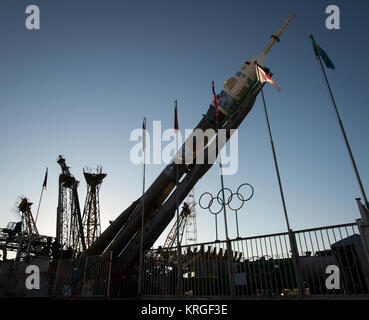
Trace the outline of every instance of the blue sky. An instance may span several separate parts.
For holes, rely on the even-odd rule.
[[[101,163],[107,175],[100,192],[102,229],[141,194],[142,167],[131,164],[129,154],[133,144],[129,140],[130,132],[141,125],[143,116],[147,117],[149,131],[154,120],[161,120],[163,129],[173,127],[173,100],[178,99],[179,128],[194,128],[212,100],[210,82],[214,80],[219,91],[224,81],[236,71],[244,60],[264,50],[271,34],[276,32],[293,11],[297,14],[278,43],[268,55],[266,63],[274,74],[274,79],[282,89],[281,93],[268,86],[265,91],[291,226],[295,229],[351,222],[360,217],[354,200],[360,193],[328,94],[308,36],[312,33],[319,44],[325,49],[336,66],[336,71],[327,71],[365,188],[369,187],[369,152],[367,146],[367,121],[369,114],[367,103],[368,73],[367,40],[369,4],[364,1],[266,1],[259,2],[239,1],[101,1],[86,1],[54,0],[40,1],[2,0],[0,13],[0,35],[2,46],[0,53],[0,137],[2,180],[0,187],[0,225],[4,227],[15,218],[9,211],[18,195],[23,194],[34,202],[33,211],[37,209],[45,168],[49,168],[48,188],[44,194],[38,225],[41,234],[55,235],[59,167],[56,161],[58,155],[63,154],[74,175],[81,181],[79,193],[82,208],[86,192],[82,171],[83,166],[94,167]],[[252,111],[239,128],[239,169],[237,175],[224,177],[226,186],[234,190],[246,181],[254,186],[255,195],[239,213],[240,235],[246,236],[286,230],[270,145],[260,96]],[[215,240],[213,216],[198,208],[198,241]],[[195,188],[197,198],[205,191],[216,193],[221,186],[217,167],[213,167]],[[32,31],[25,29],[25,7],[31,3],[39,6],[41,13],[41,29]],[[332,3],[338,5],[341,12],[341,30],[327,30],[325,26],[325,8]],[[164,165],[150,165],[147,169],[148,185],[154,180]],[[229,214],[230,237],[236,236],[234,215]],[[219,219],[220,238],[224,238],[223,223]]]

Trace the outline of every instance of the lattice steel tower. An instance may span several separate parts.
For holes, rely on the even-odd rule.
[[[179,232],[179,244],[181,245],[185,228],[187,223],[187,219],[189,218],[191,212],[189,207],[187,203],[185,201],[181,212],[179,216],[179,220],[177,225],[177,221],[175,221],[173,226],[170,231],[167,237],[163,246],[165,248],[172,248],[173,246],[177,246],[177,235]]]
[[[103,180],[106,176],[106,174],[102,172],[102,167],[98,166],[95,173],[92,169],[87,168],[83,170],[84,175],[87,185],[87,192],[84,209],[82,220],[83,227],[87,249],[91,246],[100,235],[101,233],[100,215],[99,192]]]
[[[188,217],[186,224],[186,232],[185,243],[186,245],[195,244],[197,243],[197,233],[196,210],[196,206],[195,193],[193,188],[188,195],[185,201],[186,201],[188,205],[190,210],[190,214]]]
[[[25,257],[30,255],[31,247],[32,243],[39,235],[31,210],[31,207],[33,203],[29,202],[27,198],[23,196],[18,198],[14,211],[17,216],[21,218],[21,229],[16,241],[18,242],[17,252],[15,260],[19,260]]]
[[[18,212],[21,214],[22,222],[22,232],[23,234],[32,235],[39,235],[36,225],[31,211],[31,207],[33,203],[29,202],[27,198],[25,197],[19,197],[17,208]]]
[[[71,250],[74,254],[86,250],[82,224],[82,217],[80,209],[78,194],[77,190],[79,183],[70,172],[68,167],[65,162],[65,159],[61,154],[56,162],[61,166],[62,172],[59,177],[59,191],[57,213],[56,240],[62,250],[66,250],[64,249]]]

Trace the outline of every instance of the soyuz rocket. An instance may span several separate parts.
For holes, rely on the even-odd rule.
[[[88,254],[107,254],[111,252],[114,259],[129,262],[138,261],[141,236],[139,232],[144,232],[144,250],[151,247],[173,218],[176,208],[176,196],[181,203],[200,178],[209,170],[213,163],[196,164],[197,150],[190,148],[192,163],[180,162],[174,159],[188,159],[188,145],[193,146],[194,137],[192,133],[186,140],[179,152],[144,193],[144,202],[141,197],[135,201],[117,217],[88,250]],[[257,55],[245,61],[235,75],[225,81],[223,89],[218,95],[218,104],[219,112],[215,112],[215,106],[211,105],[206,113],[196,127],[193,132],[197,129],[206,130],[212,128],[212,135],[206,137],[203,143],[205,156],[212,150],[217,154],[230,137],[233,129],[237,128],[253,107],[256,97],[263,85],[257,80],[255,62],[264,69],[266,56],[275,43],[279,42],[281,34],[293,18],[293,13],[279,31],[271,36],[271,40],[263,51]],[[225,140],[221,145],[217,139],[212,139],[217,133],[218,129],[224,129],[228,132]],[[141,230],[141,223],[142,205],[144,205],[144,230]],[[176,173],[178,169],[178,182],[177,186]]]

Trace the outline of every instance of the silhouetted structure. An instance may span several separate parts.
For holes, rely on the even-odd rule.
[[[59,192],[57,212],[56,240],[62,250],[66,250],[71,251],[73,255],[86,249],[82,223],[82,219],[77,190],[79,183],[70,172],[68,166],[66,166],[64,157],[61,154],[56,162],[61,166],[62,172],[59,176]]]
[[[98,166],[95,173],[91,170],[87,168],[83,170],[84,176],[86,180],[87,186],[87,192],[82,220],[82,222],[86,244],[87,249],[91,246],[100,235],[101,233],[100,214],[99,191],[103,180],[106,176],[106,174],[102,172],[102,167]]]

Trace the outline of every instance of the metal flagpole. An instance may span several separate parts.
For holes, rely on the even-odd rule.
[[[232,272],[232,259],[233,255],[232,253],[232,249],[228,233],[227,219],[226,212],[226,204],[227,202],[225,198],[224,189],[224,183],[222,165],[221,152],[222,151],[218,150],[219,161],[220,173],[222,196],[223,213],[224,217],[225,231],[226,238],[227,254],[228,273],[229,281],[229,288],[231,296],[235,295],[234,294],[234,284]],[[218,122],[218,112],[217,97],[216,97],[214,81],[212,81],[212,89],[214,100],[214,107],[216,108],[215,112],[217,137],[216,138],[218,143],[217,147],[219,148]]]
[[[141,230],[140,251],[140,257],[139,276],[138,295],[141,296],[142,294],[143,277],[144,257],[143,247],[144,235],[144,205],[145,183],[145,173],[146,151],[146,116],[143,121],[143,128],[142,126],[143,132],[142,140],[143,148],[143,181],[142,198],[142,202],[141,223]]]
[[[348,152],[351,159],[352,163],[361,192],[367,209],[369,210],[369,205],[367,197],[360,177],[350,146],[340,117],[331,88],[325,71],[321,60],[320,56],[316,54],[317,60],[318,60],[323,74],[330,94],[333,106],[335,110],[340,127],[343,135]],[[314,40],[312,35],[310,35],[310,39]]]
[[[41,193],[40,197],[37,211],[35,220],[35,224],[37,224],[37,222],[39,211],[42,198],[44,189],[43,187]]]
[[[290,226],[284,194],[281,181],[279,169],[273,140],[272,135],[267,109],[263,92],[263,89],[261,89],[262,98],[263,102],[266,120],[269,134],[270,140],[274,161],[276,171],[277,175],[280,192],[284,213],[284,214],[289,236],[292,255],[296,276],[297,285],[299,290],[299,294],[302,295],[304,294],[300,270],[298,262],[298,253],[294,236]]]
[[[287,213],[287,211],[283,190],[280,175],[279,168],[277,160],[276,155],[274,144],[271,131],[268,113],[267,110],[264,96],[263,91],[263,89],[261,89],[262,98],[263,102],[266,120],[271,144],[273,155],[275,167],[277,175],[280,192],[283,207],[284,213],[285,218],[288,230],[289,231],[291,230]]]
[[[176,294],[178,295],[182,295],[183,293],[182,282],[182,265],[181,248],[179,232],[179,208],[178,187],[179,182],[178,163],[179,161],[175,164],[176,170],[176,214],[177,236],[177,281]],[[176,136],[176,146],[177,156],[178,154],[178,127],[177,106],[177,101],[176,99],[174,103],[175,107],[175,121],[174,128]],[[179,160],[179,156],[178,159]]]
[[[44,180],[42,188],[39,202],[37,212],[35,222],[35,226],[37,223],[37,222],[40,206],[42,200],[43,192],[46,188],[47,180],[48,169],[47,167]]]
[[[229,283],[229,287],[231,295],[232,297],[234,294],[234,285],[232,271],[232,258],[233,256],[232,249],[228,233],[227,219],[226,214],[226,205],[227,201],[225,200],[224,187],[223,173],[222,166],[221,154],[219,150],[219,157],[220,173],[222,192],[222,200],[224,219],[225,229],[226,241],[228,256],[227,254],[228,271]]]

